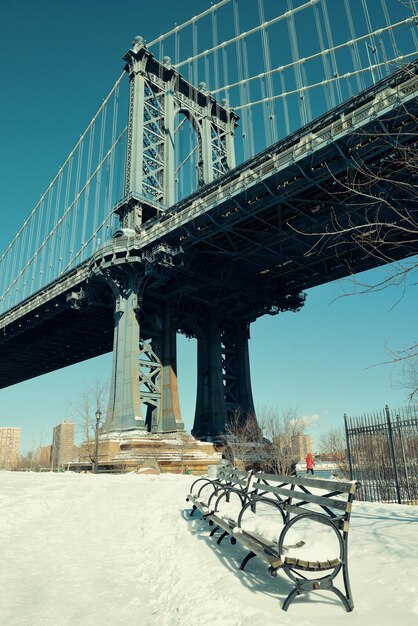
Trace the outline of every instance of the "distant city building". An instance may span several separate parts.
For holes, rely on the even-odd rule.
[[[0,469],[14,469],[17,467],[19,459],[19,450],[20,444],[21,428],[7,427],[0,427]]]
[[[280,449],[286,454],[290,454],[294,460],[300,460],[305,459],[308,452],[312,452],[311,436],[300,433],[291,436],[289,435],[279,435],[273,438],[278,444]]]
[[[39,466],[42,468],[49,468],[51,465],[51,461],[52,447],[53,446],[49,445],[48,446],[44,446],[39,448],[38,452],[39,456]]]
[[[74,423],[68,421],[64,421],[53,429],[53,438],[51,454],[51,461],[52,469],[56,470],[72,461],[74,457]]]
[[[310,435],[306,435],[302,433],[297,433],[299,434],[291,436],[291,441],[292,455],[295,460],[300,460],[305,459],[308,453],[312,451],[312,444]]]

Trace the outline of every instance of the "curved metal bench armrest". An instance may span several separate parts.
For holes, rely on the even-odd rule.
[[[306,518],[323,524],[332,528],[338,538],[340,550],[340,560],[343,560],[345,552],[344,542],[341,533],[336,525],[332,520],[332,519],[325,515],[320,513],[313,512],[311,513],[303,513],[295,516],[286,523],[280,534],[278,545],[278,549],[279,557],[281,557],[283,553],[284,540],[286,535],[290,528],[296,524],[302,519]]]
[[[252,496],[248,493],[247,498],[248,502],[242,508],[237,521],[237,527],[241,528],[242,519],[247,509],[253,507],[258,503],[262,502],[272,506],[280,511],[282,518],[284,524],[285,520],[285,515],[279,502],[262,496]]]
[[[212,480],[208,478],[204,477],[200,477],[193,481],[193,482],[190,488],[190,493],[193,494],[193,491],[196,485],[201,482],[212,482]]]
[[[204,477],[200,477],[202,478],[199,478],[193,482],[190,488],[190,493],[195,496],[199,497],[202,490],[209,485],[213,485],[214,489],[218,481]],[[197,483],[202,483],[197,489],[196,487]],[[196,492],[194,492],[194,489],[196,489]]]
[[[234,487],[226,485],[224,486],[221,485],[220,490],[222,490],[220,494],[216,494],[215,493],[210,496],[209,503],[215,495],[217,495],[217,498],[214,507],[215,512],[218,510],[218,506],[220,502],[224,497],[228,497],[232,493],[237,494],[241,501],[241,505],[242,507],[247,499],[248,501],[248,495],[240,490]]]

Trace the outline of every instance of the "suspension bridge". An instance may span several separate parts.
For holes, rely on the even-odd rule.
[[[302,308],[306,289],[380,265],[386,259],[352,240],[352,229],[364,226],[367,211],[376,210],[391,254],[386,260],[399,260],[417,253],[415,238],[400,235],[409,217],[417,214],[416,202],[405,198],[404,185],[412,182],[401,158],[416,142],[418,112],[417,13],[415,2],[348,0],[289,0],[282,2],[223,0],[150,42],[137,35],[124,57],[125,68],[58,172],[0,258],[0,388],[112,351],[113,359],[109,405],[104,429],[107,433],[131,432],[171,433],[184,431],[177,388],[176,334],[197,338],[197,400],[193,434],[202,440],[220,437],[232,412],[239,408],[243,415],[254,411],[248,350],[249,325],[261,316]],[[367,180],[367,203],[353,185]]]

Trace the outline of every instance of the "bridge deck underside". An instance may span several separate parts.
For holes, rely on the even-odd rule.
[[[113,307],[101,307],[100,311],[94,306],[79,310],[69,307],[64,296],[46,303],[7,329],[7,334],[2,337],[0,352],[0,387],[2,388],[111,351],[113,343]]]
[[[351,134],[260,182],[253,184],[244,191],[224,201],[206,213],[197,216],[186,225],[171,230],[163,240],[173,248],[182,247],[184,254],[178,258],[184,264],[166,275],[167,285],[162,293],[159,285],[154,294],[155,299],[171,292],[183,295],[190,307],[199,302],[206,306],[219,306],[230,319],[255,319],[264,313],[291,308],[292,296],[315,286],[373,268],[390,260],[395,261],[417,253],[417,240],[407,232],[402,236],[400,226],[409,228],[411,218],[418,221],[418,208],[415,194],[406,194],[403,183],[413,187],[418,181],[411,179],[411,170],[406,170],[403,150],[408,142],[415,146],[417,129],[418,105],[415,99],[408,107],[372,123],[360,133]],[[360,246],[361,238],[354,242],[352,228],[377,218],[381,223],[396,224],[396,228],[382,227],[380,234],[384,241],[378,254],[366,240]],[[353,158],[370,172],[369,177],[356,175],[355,183],[349,182],[353,177]],[[388,137],[396,135],[401,127],[403,140],[398,139],[396,151]],[[185,332],[193,332],[184,325]],[[357,186],[359,193],[353,191]]]
[[[242,190],[195,214],[187,223],[169,227],[157,241],[181,252],[173,257],[173,266],[144,262],[144,252],[153,248],[155,242],[144,245],[141,237],[128,244],[118,261],[122,272],[124,266],[132,266],[143,281],[141,320],[146,337],[154,310],[167,300],[172,302],[178,330],[194,336],[196,318],[207,315],[208,307],[217,307],[227,324],[240,319],[252,322],[263,314],[298,308],[300,292],[330,281],[370,269],[389,260],[397,260],[417,253],[417,242],[400,235],[399,230],[386,229],[384,254],[378,256],[352,240],[351,234],[342,232],[324,238],[313,234],[329,232],[336,216],[341,227],[364,223],[378,208],[380,221],[401,224],[407,211],[417,222],[418,210],[416,199],[399,193],[399,182],[417,186],[399,155],[407,144],[415,145],[417,133],[418,105],[415,98],[364,127],[290,162],[284,169],[275,169],[265,178],[258,177]],[[118,255],[115,251],[94,257],[95,277],[82,285],[72,284],[72,289],[83,288],[86,298],[79,308],[71,308],[65,292],[40,306],[4,325],[0,317],[0,388],[112,350],[113,322],[112,298],[108,285],[100,280],[100,269],[111,267]],[[383,202],[365,202],[364,196],[354,194],[352,188],[354,162],[366,164],[372,173],[383,172],[368,187],[370,193]],[[396,146],[387,138],[399,134]],[[145,233],[152,233],[153,224],[145,225]],[[279,155],[282,148],[278,145],[271,148]]]

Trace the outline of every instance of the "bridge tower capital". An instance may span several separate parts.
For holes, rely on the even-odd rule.
[[[175,133],[175,117],[181,115],[188,119],[195,133],[198,156],[197,163],[197,177],[198,187],[208,183],[235,166],[235,158],[233,137],[238,117],[225,100],[220,104],[209,92],[204,82],[195,87],[185,80],[176,70],[168,56],[161,61],[157,60],[147,48],[142,37],[137,36],[128,52],[123,57],[126,62],[125,69],[129,76],[130,85],[125,184],[125,196],[114,211],[120,216],[122,227],[139,229],[142,223],[175,203],[175,149],[177,140]]]

